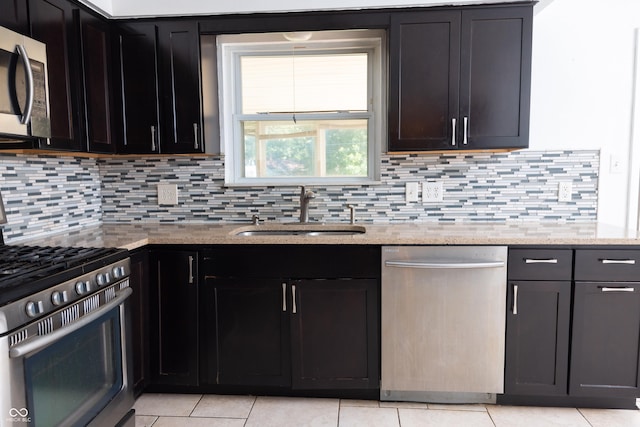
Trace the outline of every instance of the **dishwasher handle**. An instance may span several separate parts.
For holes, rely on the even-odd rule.
[[[386,267],[408,268],[425,269],[470,269],[493,268],[501,268],[505,266],[505,261],[425,261],[410,261],[390,260],[385,262]]]

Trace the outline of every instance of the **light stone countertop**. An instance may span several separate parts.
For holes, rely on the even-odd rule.
[[[150,244],[347,244],[380,245],[589,245],[640,245],[640,233],[635,230],[629,230],[598,223],[511,222],[502,223],[484,222],[447,223],[427,222],[381,224],[356,223],[356,227],[365,227],[366,233],[351,235],[292,235],[236,236],[237,231],[250,230],[256,228],[247,223],[224,224],[208,223],[141,223],[134,224],[122,223],[105,223],[99,226],[83,228],[18,243],[59,246],[118,247],[131,250]],[[257,229],[328,228],[350,228],[349,224],[343,223],[311,224],[303,226],[271,222],[261,225]]]

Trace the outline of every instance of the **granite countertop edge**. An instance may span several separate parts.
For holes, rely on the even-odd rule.
[[[599,245],[640,245],[640,233],[636,230],[630,230],[596,222],[572,223],[537,222],[483,222],[461,223],[419,222],[380,224],[357,223],[356,226],[365,227],[366,233],[351,235],[294,235],[238,236],[237,231],[252,230],[256,228],[247,223],[168,223],[141,222],[137,223],[106,223],[20,241],[14,244],[34,244],[52,246],[116,247],[133,250],[149,245],[201,245],[250,244],[267,245],[324,244],[381,245]],[[317,229],[325,227],[347,229],[352,226],[344,223],[328,224],[313,223],[304,225],[294,224],[299,228]],[[290,229],[292,224],[268,223],[257,227],[269,227],[273,229]]]

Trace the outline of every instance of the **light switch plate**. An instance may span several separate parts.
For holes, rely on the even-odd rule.
[[[178,205],[178,193],[176,184],[157,184],[158,202],[159,205]]]
[[[407,182],[405,188],[405,194],[406,202],[417,202],[419,198],[418,196],[419,188],[419,183],[417,182]]]

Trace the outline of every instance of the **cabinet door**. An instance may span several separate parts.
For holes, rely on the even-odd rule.
[[[142,392],[148,379],[149,370],[149,268],[148,251],[146,249],[131,254],[131,264],[130,285],[133,291],[131,298],[132,314],[132,331],[133,353],[133,384],[134,392],[137,396]]]
[[[172,250],[157,250],[150,253],[151,266],[150,299],[151,333],[151,357],[152,381],[157,384],[190,385],[198,385],[198,337],[197,252]]]
[[[505,372],[505,394],[526,395],[567,395],[568,360],[571,292],[571,282],[518,281],[509,283],[508,296]]]
[[[376,280],[362,279],[346,280],[305,280],[292,282],[291,287],[293,303],[291,313],[292,387],[298,389],[373,389],[379,387],[379,353],[378,284]]]
[[[80,10],[80,22],[82,53],[83,77],[85,98],[87,151],[93,152],[114,153],[116,148],[114,139],[112,135],[112,96],[111,92],[112,86],[111,81],[112,69],[110,37],[108,24],[100,19],[86,12]]]
[[[458,107],[458,90],[460,55],[460,11],[436,11],[421,13],[400,13],[392,15],[390,35],[389,106],[389,151],[408,151],[437,150],[457,148],[456,135]]]
[[[459,133],[461,148],[475,149],[494,148],[524,148],[528,147],[531,56],[532,6],[466,10],[462,14],[461,58]]]
[[[28,35],[28,16],[27,3],[23,0],[2,0],[2,13],[0,13],[0,26],[5,27],[22,34]]]
[[[124,153],[159,153],[159,120],[156,60],[156,25],[152,23],[130,24],[120,30],[118,37],[120,60],[121,64],[120,68],[121,102],[119,103],[121,120],[119,124],[122,135],[122,141],[118,151]]]
[[[43,141],[40,148],[81,151],[85,149],[84,144],[82,121],[82,91],[79,55],[79,41],[74,20],[74,7],[67,0],[29,0],[31,31],[33,37],[47,45],[47,57],[51,129],[51,138]]]
[[[570,384],[570,394],[576,396],[625,397],[636,397],[640,395],[640,364],[640,283],[628,282],[575,282],[573,317],[571,357]]]
[[[290,386],[290,367],[288,321],[288,307],[286,283],[276,279],[224,279],[216,278],[205,281],[205,287],[214,289],[213,300],[204,302],[207,307],[215,307],[216,319],[215,328],[206,327],[207,334],[204,345],[213,350],[211,344],[217,343],[217,368],[215,383],[225,385],[276,386]],[[209,382],[214,382],[210,377]]]
[[[161,142],[161,151],[168,153],[203,152],[201,117],[199,42],[198,26],[197,22],[188,21],[174,22],[163,22],[158,24],[158,39],[161,88],[161,96],[163,124]]]

